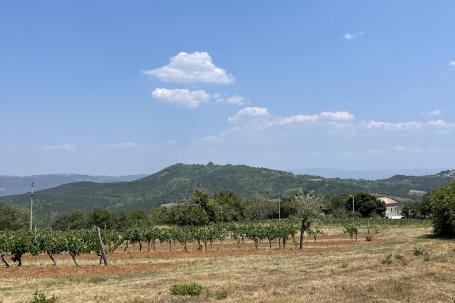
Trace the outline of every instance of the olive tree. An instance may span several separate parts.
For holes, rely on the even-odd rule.
[[[303,249],[304,232],[308,230],[313,222],[321,215],[322,211],[325,207],[325,199],[311,192],[305,192],[301,191],[292,196],[291,200],[296,210],[296,217],[301,221],[300,228],[300,233],[301,231],[299,246],[300,249]]]

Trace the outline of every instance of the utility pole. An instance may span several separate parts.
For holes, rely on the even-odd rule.
[[[355,195],[354,194],[350,195],[352,196],[352,210],[353,214],[355,211],[354,205],[355,199]]]
[[[281,194],[279,191],[279,197],[278,201],[279,207],[278,211],[279,219],[281,219]]]
[[[32,183],[31,186],[31,192],[29,192],[30,198],[30,232],[34,231],[33,230],[33,198],[35,194],[34,193],[34,183]]]

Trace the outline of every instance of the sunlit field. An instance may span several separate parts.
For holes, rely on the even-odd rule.
[[[268,241],[263,241],[257,250],[251,240],[245,240],[238,248],[236,240],[227,239],[221,243],[217,240],[209,250],[198,250],[197,243],[190,243],[186,253],[178,242],[172,244],[172,252],[167,243],[157,243],[155,252],[139,251],[138,245],[128,247],[126,253],[122,247],[108,256],[110,265],[98,266],[99,259],[95,254],[79,256],[78,262],[81,266],[76,267],[68,255],[57,256],[58,266],[54,267],[47,256],[25,256],[21,268],[13,267],[0,270],[0,303],[29,301],[37,289],[49,297],[55,295],[60,302],[205,302],[210,301],[245,302],[455,302],[455,240],[432,239],[430,226],[398,225],[370,226],[371,241],[367,241],[366,225],[361,230],[357,242],[344,233],[342,227],[330,223],[322,228],[325,234],[315,240],[306,236],[304,250],[299,250],[290,240],[286,248],[280,248],[278,242],[273,243],[270,250]],[[172,286],[183,283],[199,283],[203,291],[197,296],[180,296],[170,294]]]

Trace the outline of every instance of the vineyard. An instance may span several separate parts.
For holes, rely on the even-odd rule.
[[[35,230],[34,232],[24,231],[6,231],[0,232],[0,255],[5,267],[9,267],[8,256],[21,267],[22,263],[22,255],[29,254],[35,256],[46,253],[55,266],[57,265],[55,256],[65,253],[70,256],[76,266],[77,264],[77,257],[82,254],[93,253],[98,255],[101,263],[104,250],[108,254],[114,252],[120,248],[126,251],[130,245],[138,245],[141,252],[146,247],[147,251],[155,251],[155,242],[168,243],[170,252],[176,248],[177,241],[184,251],[188,251],[187,244],[195,241],[199,250],[207,250],[212,248],[214,241],[223,242],[227,237],[235,240],[239,249],[246,239],[252,241],[257,249],[260,242],[267,240],[271,249],[272,243],[278,241],[279,246],[285,248],[289,239],[296,245],[296,235],[298,231],[298,224],[291,220],[283,220],[258,223],[241,223],[219,224],[204,226],[164,227],[137,227],[121,231],[105,229],[100,231],[99,237],[96,228],[64,231]]]

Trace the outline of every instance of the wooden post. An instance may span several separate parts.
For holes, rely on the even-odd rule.
[[[100,229],[97,225],[97,232],[100,244],[100,249],[101,257],[103,261],[105,266],[109,265],[108,264],[108,261],[104,250],[104,246],[101,235]]]

